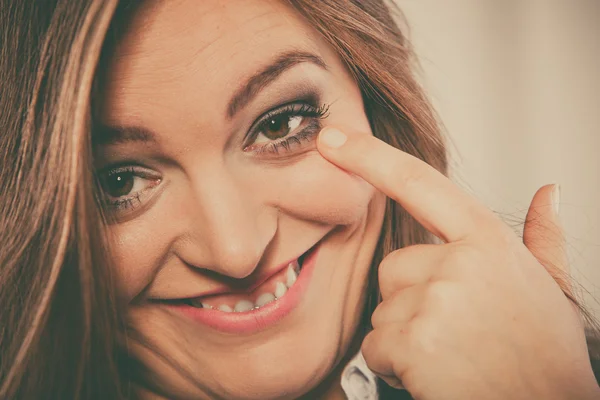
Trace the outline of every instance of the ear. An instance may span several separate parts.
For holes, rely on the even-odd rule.
[[[546,185],[537,190],[533,198],[527,214],[523,234],[523,242],[535,257],[541,263],[567,294],[571,294],[571,286],[569,280],[569,269],[566,251],[566,243],[558,212],[560,197],[560,190],[559,185]]]

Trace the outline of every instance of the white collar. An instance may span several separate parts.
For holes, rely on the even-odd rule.
[[[378,397],[377,379],[374,373],[368,368],[365,360],[360,350],[357,355],[349,362],[342,372],[341,381],[341,385],[348,400],[377,400],[379,396]]]

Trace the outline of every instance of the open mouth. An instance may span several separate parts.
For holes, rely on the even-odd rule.
[[[307,253],[304,253],[301,257],[291,262],[285,267],[274,274],[252,291],[247,293],[235,293],[204,296],[197,298],[184,299],[184,304],[198,308],[215,309],[224,312],[246,312],[260,308],[272,302],[280,300],[295,284],[302,268],[303,262]]]
[[[283,298],[286,294],[295,284],[302,269],[303,264],[307,257],[315,249],[315,245],[296,259],[290,262],[267,279],[258,286],[249,292],[230,293],[204,296],[193,298],[184,299],[180,301],[182,304],[196,308],[216,310],[224,312],[247,312],[259,309],[270,303],[275,302]]]
[[[252,290],[241,293],[226,293],[207,295],[166,304],[170,309],[177,310],[198,323],[223,332],[239,334],[250,334],[267,328],[288,315],[300,304],[309,285],[316,262],[320,241],[301,256],[289,263]]]

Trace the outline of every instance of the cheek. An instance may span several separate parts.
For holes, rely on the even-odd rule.
[[[129,301],[142,290],[151,281],[159,266],[159,260],[163,259],[168,246],[170,233],[164,229],[156,229],[157,223],[148,219],[141,218],[124,224],[109,226],[109,233],[112,239],[111,243],[112,265],[114,266],[120,294]]]
[[[278,208],[282,213],[291,215],[298,218],[315,221],[329,225],[349,225],[355,223],[365,216],[369,203],[375,194],[375,189],[363,180],[340,169],[327,161],[315,150],[293,165],[288,166],[263,172],[259,191],[264,202]]]
[[[364,219],[371,201],[376,192],[374,188],[363,180],[338,168],[324,159],[315,151],[296,164],[255,174],[252,189],[262,206],[277,208],[281,214],[326,225],[353,225]],[[123,224],[110,226],[109,231],[112,237],[111,251],[120,293],[129,301],[145,287],[153,278],[169,250],[169,245],[177,234],[173,226],[146,216]],[[260,181],[256,182],[256,176],[261,176]]]

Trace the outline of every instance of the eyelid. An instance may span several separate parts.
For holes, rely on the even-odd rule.
[[[264,127],[266,122],[276,117],[286,116],[301,116],[320,119],[327,117],[329,106],[324,104],[319,105],[320,103],[313,104],[311,100],[305,100],[298,100],[281,105],[268,111],[259,117],[251,126],[244,140],[244,149],[251,147],[253,142]]]
[[[123,218],[135,213],[139,208],[145,206],[154,196],[158,187],[162,185],[162,177],[160,173],[134,163],[122,162],[116,165],[111,165],[101,169],[96,173],[98,181],[98,189],[100,193],[100,198],[103,205],[108,213],[111,220],[119,221]],[[103,175],[109,177],[123,172],[128,172],[141,179],[151,182],[146,188],[124,196],[116,198],[112,198],[106,194],[100,183]],[[137,201],[138,205],[133,205]]]
[[[130,161],[122,161],[117,163],[108,165],[101,168],[97,170],[96,175],[110,174],[111,175],[118,173],[132,171],[132,170],[137,173],[141,172],[145,175],[151,178],[160,178],[161,176],[159,173],[138,163]]]
[[[294,97],[278,104],[272,107],[258,116],[248,129],[248,132],[244,139],[245,142],[256,129],[261,122],[268,118],[279,114],[281,110],[294,106],[299,106],[303,105],[318,108],[321,103],[321,95],[316,92],[312,91],[310,92],[301,93]]]
[[[271,118],[279,117],[283,115],[288,116],[302,116],[307,118],[306,125],[299,131],[293,134],[289,134],[279,139],[274,139],[262,144],[258,144],[254,143],[244,147],[244,151],[260,155],[280,157],[279,150],[280,148],[289,153],[292,152],[292,146],[295,142],[298,146],[302,146],[302,141],[310,142],[321,131],[322,127],[321,120],[328,117],[329,105],[324,104],[316,108],[313,107],[305,112],[298,112],[298,110],[283,111],[277,112]],[[255,132],[252,137],[254,141],[258,136]],[[295,150],[293,153],[297,153]]]
[[[287,152],[298,153],[291,147],[295,144],[302,147],[302,141],[310,142],[318,133],[323,128],[319,120],[314,119],[307,124],[307,125],[304,129],[297,133],[279,140],[256,145],[252,145],[247,148],[250,151],[259,155],[268,157],[269,156],[282,157],[279,153],[279,149],[283,149]]]

